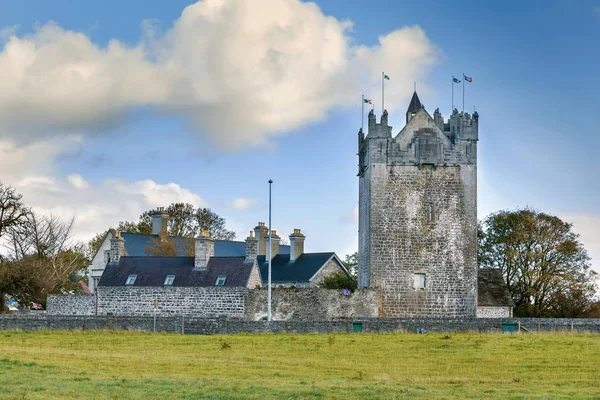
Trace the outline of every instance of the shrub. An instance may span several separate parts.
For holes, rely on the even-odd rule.
[[[319,287],[327,289],[336,289],[340,290],[343,289],[347,289],[353,292],[357,289],[357,282],[356,278],[348,275],[345,272],[339,271],[325,278],[319,285]]]

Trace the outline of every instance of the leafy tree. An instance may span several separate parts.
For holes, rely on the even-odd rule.
[[[187,237],[183,238],[177,242],[171,237],[164,233],[160,233],[157,238],[154,238],[149,241],[145,248],[145,253],[153,256],[174,257],[180,255],[177,243],[180,245],[185,256],[191,257],[195,255],[195,239]]]
[[[347,274],[342,271],[338,271],[323,279],[323,280],[319,285],[319,287],[327,289],[347,289],[353,292],[357,289],[357,282],[356,278]]]
[[[161,255],[178,254],[174,241],[167,236],[173,236],[189,238],[199,237],[203,230],[208,231],[211,238],[218,240],[235,240],[235,232],[226,229],[226,220],[208,208],[196,208],[192,205],[187,203],[172,203],[165,210],[169,215],[169,222],[167,227],[168,235],[163,238],[151,239],[146,248],[146,254]],[[148,234],[152,234],[152,216],[156,210],[148,210],[141,214],[138,222],[120,221],[115,230],[126,232]],[[108,231],[98,234],[88,242],[87,253],[91,259],[100,247]],[[193,255],[193,242],[184,240],[182,245],[184,246],[184,253]]]
[[[358,254],[359,253],[355,252],[351,254],[348,254],[345,256],[344,265],[349,272],[353,277],[357,277],[358,271]]]
[[[199,228],[197,235],[203,230],[208,231],[211,238],[221,240],[235,240],[235,232],[226,229],[226,220],[208,208],[198,208],[194,215]]]
[[[595,291],[594,274],[590,267],[588,254],[579,240],[579,236],[571,231],[572,224],[563,221],[555,216],[527,208],[514,211],[500,211],[487,217],[479,227],[478,263],[480,267],[493,267],[501,269],[515,305],[514,316],[532,316],[536,317],[553,316],[573,317],[584,314],[586,308],[590,305]]]

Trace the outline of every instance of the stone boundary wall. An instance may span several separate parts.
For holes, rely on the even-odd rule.
[[[501,322],[520,322],[522,327],[532,332],[548,332],[552,331],[580,333],[585,332],[600,333],[600,319],[537,319],[533,318],[491,319],[395,319],[369,318],[328,321],[273,321],[269,323],[264,321],[245,321],[239,318],[218,317],[214,318],[200,318],[180,316],[164,316],[158,315],[156,319],[156,331],[163,332],[195,334],[275,333],[316,333],[353,332],[355,323],[361,324],[363,333],[376,333],[403,332],[414,333],[423,329],[427,332],[460,332],[468,331],[483,332],[501,332]],[[44,312],[33,311],[29,313],[6,315],[0,315],[0,330],[37,330],[41,329],[60,330],[83,330],[108,329],[152,332],[154,319],[149,317],[79,316],[49,315]]]
[[[47,305],[46,305],[48,314],[55,315],[95,315],[96,311],[96,298],[94,294],[68,295],[49,295],[47,299]]]
[[[152,316],[154,312],[154,300],[158,301],[157,315],[183,315],[197,317],[207,317],[225,315],[232,317],[242,317],[244,313],[244,300],[248,290],[242,287],[236,288],[214,287],[101,287],[97,288],[98,300],[98,315],[131,316]]]
[[[345,297],[340,290],[331,290],[316,288],[303,288],[301,289],[273,289],[272,294],[272,319],[278,321],[300,320],[298,321],[319,320],[352,319],[378,316],[378,291],[371,289],[360,289]],[[260,321],[267,315],[267,290],[249,290],[245,300],[245,310],[244,319],[248,321]]]
[[[197,318],[225,315],[229,317],[242,318],[251,321],[257,321],[266,317],[267,290],[249,290],[245,288],[199,287],[101,287],[97,289],[97,297],[93,295],[52,295],[48,297],[47,309],[49,315],[74,315],[89,316],[93,315],[126,316],[132,317],[143,316],[152,316],[154,312],[154,300],[158,301],[158,314],[165,316],[181,315]],[[342,318],[362,318],[378,316],[378,292],[372,289],[360,289],[348,296],[344,296],[341,290],[331,290],[316,288],[304,288],[300,289],[274,289],[272,300],[273,320],[332,320]]]
[[[476,317],[479,318],[512,318],[512,307],[505,307],[483,306],[477,306]]]

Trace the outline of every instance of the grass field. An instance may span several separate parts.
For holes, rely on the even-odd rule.
[[[448,398],[595,398],[600,399],[600,335],[572,334],[510,335],[488,334],[401,334],[269,335],[191,336],[119,332],[31,332],[1,331],[0,336],[0,399],[169,399],[263,399]]]

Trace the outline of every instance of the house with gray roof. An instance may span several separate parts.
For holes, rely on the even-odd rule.
[[[168,215],[160,207],[153,216],[153,234],[144,234],[121,232],[110,230],[89,266],[90,290],[94,293],[99,286],[195,286],[199,287],[216,286],[230,286],[252,288],[268,285],[268,258],[271,254],[272,280],[273,287],[315,287],[327,276],[338,271],[349,274],[342,262],[335,253],[304,253],[305,236],[298,228],[289,236],[290,245],[280,245],[280,238],[275,230],[271,230],[271,246],[269,246],[269,232],[264,223],[260,221],[244,242],[238,241],[212,240],[206,234],[199,238],[168,237],[160,234],[167,231]],[[174,243],[177,255],[173,257],[155,256],[150,248],[161,240],[168,240]]]

